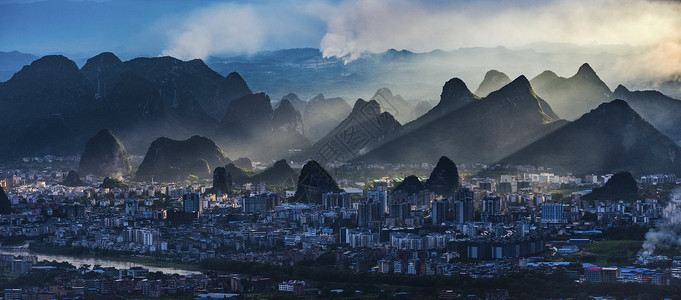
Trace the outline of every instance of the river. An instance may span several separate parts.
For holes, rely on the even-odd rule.
[[[156,272],[158,271],[169,274],[174,274],[176,273],[181,275],[196,274],[201,273],[198,271],[194,271],[171,267],[159,267],[136,262],[103,259],[101,258],[90,258],[62,255],[35,253],[28,251],[16,251],[0,250],[0,254],[9,254],[17,256],[25,256],[30,255],[38,257],[38,261],[46,260],[48,261],[67,262],[77,267],[79,267],[84,264],[89,264],[91,269],[95,265],[99,265],[102,267],[113,267],[117,269],[127,269],[133,267],[142,267],[149,270],[151,272]]]

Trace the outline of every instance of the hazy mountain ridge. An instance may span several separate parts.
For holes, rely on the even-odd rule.
[[[417,128],[432,121],[442,117],[470,103],[471,103],[481,99],[471,92],[463,81],[458,78],[452,78],[446,82],[442,88],[439,102],[430,110],[420,117],[406,124],[405,125],[406,130],[412,130]]]
[[[352,112],[352,108],[343,98],[325,98],[323,94],[318,94],[318,95],[309,100],[303,112],[303,118],[306,126],[305,131],[310,139],[314,141],[318,140],[328,133],[345,119]]]
[[[533,78],[530,82],[537,94],[549,103],[558,116],[567,120],[575,120],[592,109],[609,99],[612,93],[608,87],[599,77],[589,64],[584,63],[572,77],[566,78],[560,77],[551,71],[546,71]]]
[[[504,73],[497,70],[489,70],[485,75],[482,81],[475,92],[475,95],[482,97],[486,97],[490,93],[499,89],[511,82],[511,79]]]
[[[678,172],[681,168],[681,148],[647,122],[623,100],[615,100],[611,102],[604,103],[575,121],[568,124],[501,160],[504,163],[549,166],[563,171],[580,173],[593,172],[611,172],[621,170],[628,170],[636,174],[651,172]]]
[[[465,161],[495,162],[546,134],[565,125],[565,121],[555,122],[561,115],[555,113],[551,105],[534,92],[535,84],[556,98],[566,97],[570,107],[576,109],[583,106],[586,98],[595,103],[593,95],[608,95],[609,89],[588,64],[582,65],[573,77],[563,78],[548,70],[526,84],[527,79],[522,76],[484,98],[474,95],[459,78],[452,78],[443,85],[439,103],[419,118],[402,126],[379,102],[397,108],[414,110],[415,106],[387,88],[379,88],[374,95],[377,101],[361,102],[366,109],[358,113],[341,98],[326,99],[320,94],[309,101],[302,101],[294,94],[289,94],[273,109],[270,97],[264,93],[253,94],[237,72],[222,77],[198,60],[185,62],[168,57],[135,59],[123,62],[110,52],[92,58],[79,70],[74,62],[62,56],[46,56],[25,67],[8,81],[0,84],[0,102],[4,107],[0,114],[5,117],[0,123],[8,128],[3,137],[11,142],[0,147],[3,157],[50,154],[65,155],[81,153],[86,139],[94,135],[93,126],[111,128],[132,153],[142,152],[158,136],[180,139],[198,134],[210,137],[234,157],[247,156],[260,161],[292,156],[300,161],[313,158],[322,162],[351,160],[359,155],[368,162],[400,162],[403,156],[406,161],[432,162],[443,154]],[[624,98],[646,120],[676,141],[681,140],[681,122],[678,118],[681,102],[653,91],[631,92],[621,85],[610,98]],[[220,103],[227,105],[221,122],[207,115],[197,97],[216,100],[233,89],[246,96]],[[374,59],[401,64],[423,55],[399,51],[361,59]],[[211,92],[193,93],[196,83],[208,77],[219,84]],[[369,138],[357,137],[354,125],[361,129],[376,128],[376,132],[369,130]],[[178,88],[184,90],[169,99],[162,96]],[[479,86],[491,86],[495,81],[487,78]],[[308,138],[319,134],[319,141],[313,145]],[[503,73],[489,71],[490,77],[502,77]],[[352,143],[343,140],[344,135],[352,137]],[[144,76],[132,69],[143,69]],[[426,145],[429,151],[418,150]]]
[[[23,66],[28,65],[33,61],[39,58],[35,55],[24,53],[17,51],[12,51],[8,52],[0,51],[0,83],[8,80],[17,72],[23,68]]]
[[[374,100],[366,101],[362,99],[358,99],[355,104],[351,113],[336,127],[309,148],[294,156],[294,159],[305,160],[310,158],[324,162],[345,162],[380,145],[385,141],[398,134],[403,126],[388,112],[384,112],[378,102]]]
[[[660,131],[678,144],[681,143],[681,100],[674,99],[663,94],[657,91],[630,91],[622,85],[618,85],[610,99],[620,99],[625,101],[642,117],[649,122]]]
[[[497,160],[513,149],[519,149],[545,133],[546,129],[552,127],[545,125],[557,120],[549,106],[534,94],[528,81],[523,75],[487,97],[454,110],[407,132],[378,147],[365,155],[358,157],[355,161],[376,163],[387,162],[434,162],[443,155],[462,161],[470,161],[491,162]],[[465,85],[459,84],[461,95],[472,95],[467,89],[463,90]],[[415,123],[429,115],[427,114],[411,123]]]
[[[263,93],[257,93],[236,99],[230,103],[219,127],[213,135],[218,143],[224,145],[226,152],[259,160],[268,160],[287,156],[292,149],[299,149],[307,147],[312,143],[304,135],[304,124],[299,112],[295,110],[291,104],[277,107],[277,111],[273,110],[269,96]]]
[[[410,116],[414,106],[398,94],[393,94],[389,88],[379,88],[369,100],[376,100],[383,110],[390,113],[394,117],[401,123],[405,123],[411,121]]]

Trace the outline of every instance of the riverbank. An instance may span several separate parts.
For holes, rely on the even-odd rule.
[[[76,254],[69,254],[53,253],[59,251],[47,251],[44,249],[31,249],[23,251],[16,251],[0,250],[0,254],[9,254],[17,256],[37,256],[39,261],[47,260],[48,261],[67,262],[77,267],[84,265],[92,266],[99,265],[103,267],[114,267],[118,269],[125,269],[133,267],[142,267],[151,271],[149,272],[161,272],[169,274],[177,273],[183,275],[201,273],[201,269],[198,264],[187,264],[171,261],[160,260],[155,257],[151,257],[136,255],[107,255],[88,253]]]

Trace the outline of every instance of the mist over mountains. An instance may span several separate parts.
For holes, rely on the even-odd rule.
[[[103,128],[109,128],[129,154],[149,154],[149,149],[198,135],[208,138],[225,156],[218,162],[196,158],[164,171],[147,172],[149,163],[143,163],[141,178],[157,173],[176,179],[189,175],[208,177],[214,167],[232,162],[227,157],[245,157],[270,163],[283,158],[299,161],[314,159],[323,164],[353,162],[373,163],[436,162],[442,155],[466,162],[535,164],[582,172],[627,166],[633,172],[649,170],[654,161],[666,161],[663,169],[676,170],[676,150],[674,142],[681,140],[680,122],[681,101],[655,91],[631,91],[620,84],[613,93],[589,63],[583,63],[572,77],[562,77],[547,69],[529,81],[523,74],[513,80],[499,68],[478,69],[481,80],[474,94],[463,80],[456,77],[422,84],[433,77],[418,75],[424,62],[441,58],[465,57],[465,51],[420,53],[397,51],[368,55],[347,65],[319,57],[319,50],[293,49],[240,58],[244,63],[215,58],[208,59],[223,71],[215,71],[201,60],[182,61],[171,57],[138,58],[123,62],[112,53],[106,52],[90,58],[81,68],[64,56],[52,55],[36,59],[0,85],[1,124],[10,130],[2,132],[2,138],[12,142],[0,146],[3,159],[37,155],[77,155],[83,153],[85,142]],[[276,98],[251,86],[249,75],[275,93],[279,87],[289,85],[284,95]],[[274,177],[273,181],[291,181],[285,162],[275,165]],[[412,74],[410,84],[388,84],[365,93],[365,89],[383,80],[401,83],[399,76]],[[437,101],[415,97],[411,84],[419,86],[419,93],[440,93]],[[590,156],[579,152],[584,143],[601,150]],[[337,95],[365,94],[357,99],[323,96],[330,90]],[[559,153],[552,148],[564,141],[568,142]],[[515,50],[497,48],[480,50],[506,52]],[[573,163],[580,157],[585,157],[586,165]],[[366,80],[369,75],[377,76],[378,80]],[[611,161],[613,156],[627,161]],[[642,155],[653,160],[636,159]],[[264,71],[274,67],[278,72]]]

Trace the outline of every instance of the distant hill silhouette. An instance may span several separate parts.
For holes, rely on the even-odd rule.
[[[293,93],[290,93],[282,97],[277,105],[277,107],[280,105],[283,100],[288,100],[293,106],[296,110],[302,113],[307,105],[307,101],[301,100],[297,94]]]
[[[328,192],[340,192],[342,191],[332,177],[320,164],[313,160],[311,160],[304,165],[299,176],[297,184],[297,189],[294,198],[296,202],[311,203],[315,203],[320,204],[322,199],[322,194]]]
[[[200,178],[211,178],[213,168],[229,162],[229,160],[223,151],[211,140],[207,138],[198,136],[194,136],[184,141],[172,140],[164,137],[159,138],[152,143],[136,173],[137,180],[150,180],[153,176],[155,181],[174,181],[181,180],[190,175],[194,175]]]
[[[439,160],[435,168],[434,168],[424,186],[434,193],[448,198],[459,185],[459,176],[457,166],[452,160],[445,156],[442,156]]]
[[[236,99],[230,103],[222,120],[214,135],[219,143],[225,146],[226,151],[242,156],[248,155],[249,158],[260,160],[267,160],[288,155],[292,149],[301,149],[309,146],[310,142],[304,135],[304,125],[300,115],[286,99],[275,111],[272,109],[270,97],[262,93],[257,93]]]
[[[91,104],[94,90],[90,88],[87,80],[80,72],[74,62],[63,56],[57,55],[49,55],[33,61],[30,65],[25,66],[10,79],[0,84],[0,126],[4,129],[0,133],[0,139],[7,141],[0,146],[0,155],[6,157],[54,154],[62,155],[78,151],[84,141],[78,138],[83,132],[89,130],[81,119],[92,111]],[[59,143],[60,140],[69,141],[66,143]],[[50,136],[58,136],[57,140]]]
[[[232,100],[252,93],[239,73],[231,73],[224,77],[211,69],[200,60],[183,61],[172,57],[136,58],[122,63],[114,54],[106,52],[89,59],[82,69],[93,88],[97,88],[100,95],[106,95],[113,88],[121,73],[132,72],[150,82],[158,91],[166,107],[188,107],[195,101],[203,112],[219,121],[228,105]]]
[[[638,196],[638,186],[636,181],[630,172],[618,172],[611,177],[602,187],[594,188],[591,193],[587,194],[583,198],[587,200],[611,200],[615,201],[624,200],[635,200]]]
[[[273,130],[276,130],[288,133],[289,132],[295,132],[303,136],[304,136],[304,125],[302,116],[300,112],[296,110],[292,103],[287,99],[285,99],[280,102],[278,107],[274,110],[273,115]]]
[[[452,78],[444,84],[438,104],[426,113],[417,119],[404,125],[407,130],[411,130],[431,122],[448,114],[466,105],[474,102],[480,99],[479,97],[472,93],[461,79],[457,78]]]
[[[266,169],[262,172],[251,177],[250,180],[253,183],[264,183],[270,186],[296,186],[298,178],[298,173],[292,169],[288,163],[284,160],[280,160],[276,162],[275,161],[274,165]]]
[[[94,135],[98,128],[109,128],[116,131],[132,153],[143,153],[151,142],[158,136],[177,138],[198,134],[213,135],[229,103],[236,98],[252,94],[240,74],[232,73],[223,77],[209,68],[201,60],[183,61],[169,57],[149,58],[139,58],[123,62],[112,53],[105,52],[89,59],[80,70],[73,61],[61,55],[50,55],[37,59],[14,74],[10,80],[0,83],[0,126],[6,129],[0,132],[0,138],[8,142],[0,145],[0,156],[10,159],[21,156],[64,155],[74,155],[82,150],[88,138]]]
[[[11,207],[11,203],[5,191],[1,186],[0,188],[0,214],[11,214],[12,209]]]
[[[80,178],[79,174],[74,170],[72,170],[68,172],[68,173],[64,180],[63,180],[61,184],[65,186],[74,187],[79,186],[83,186],[85,185]]]
[[[132,171],[127,153],[125,148],[114,134],[108,129],[103,129],[88,141],[81,157],[79,165],[79,172],[86,175],[90,174],[102,177],[119,177],[127,175]]]
[[[393,189],[393,193],[403,193],[407,195],[412,195],[421,191],[426,188],[424,184],[420,181],[418,177],[414,175],[411,175],[404,178],[404,180]]]
[[[35,55],[14,51],[8,52],[0,51],[0,82],[4,82],[11,78],[13,74],[20,70],[23,66],[28,65],[35,60],[39,58]]]

